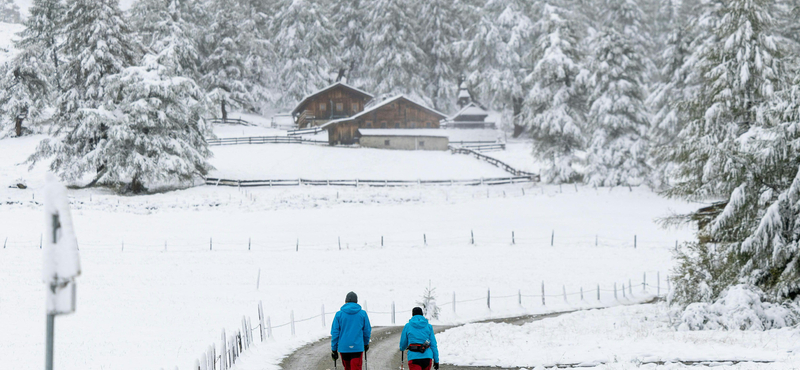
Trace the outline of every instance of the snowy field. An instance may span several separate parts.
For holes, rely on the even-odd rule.
[[[715,369],[798,369],[800,359],[795,352],[800,349],[797,343],[800,332],[797,328],[765,331],[724,332],[720,331],[676,331],[670,327],[666,304],[649,304],[578,312],[519,326],[493,323],[470,324],[444,332],[437,337],[442,362],[466,366],[528,367],[538,369],[559,365],[579,364],[584,367],[603,369],[664,369],[683,368],[683,365],[658,365],[656,363],[708,361],[729,362],[728,366],[715,365]],[[767,364],[753,363],[761,361],[777,363]],[[736,365],[731,364],[738,361],[746,362]]]
[[[217,170],[212,172],[209,177],[236,179],[295,179],[299,178],[320,179],[396,179],[400,180],[433,179],[473,179],[512,176],[503,170],[465,155],[452,154],[447,151],[413,151],[331,147],[294,144],[265,144],[212,147],[214,154],[211,162]]]

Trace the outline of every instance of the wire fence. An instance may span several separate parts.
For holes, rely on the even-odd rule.
[[[244,144],[304,144],[328,146],[330,142],[323,140],[315,140],[307,139],[297,136],[254,136],[252,137],[233,137],[229,138],[207,139],[207,145],[212,146],[243,145]]]
[[[602,289],[598,283],[594,289],[572,291],[568,292],[565,286],[561,286],[561,293],[547,294],[545,282],[541,283],[541,293],[524,294],[522,289],[517,290],[516,294],[511,294],[492,296],[491,289],[487,289],[486,296],[467,299],[457,299],[456,291],[452,293],[452,301],[436,305],[435,300],[426,300],[422,305],[427,317],[440,309],[448,308],[454,314],[464,305],[480,301],[486,310],[492,310],[493,304],[500,300],[516,299],[510,304],[519,308],[528,308],[538,305],[541,299],[540,307],[545,307],[549,304],[553,304],[553,298],[561,298],[564,302],[558,301],[554,303],[592,305],[596,307],[608,306],[620,303],[638,302],[645,298],[662,298],[668,295],[671,288],[669,278],[662,280],[661,273],[657,271],[655,281],[648,281],[648,274],[643,272],[641,284],[628,280],[627,285],[623,282],[619,286],[615,282],[612,289]],[[290,311],[288,321],[273,326],[271,316],[264,314],[262,301],[259,301],[257,309],[258,324],[253,328],[249,317],[243,316],[241,328],[235,329],[231,335],[226,336],[226,332],[223,328],[220,344],[220,351],[218,356],[214,344],[210,345],[196,362],[194,369],[205,370],[226,370],[235,364],[242,353],[252,347],[256,343],[255,336],[262,342],[275,339],[274,330],[286,327],[290,328],[290,336],[296,336],[296,325],[318,319],[321,325],[317,330],[327,330],[331,322],[327,318],[336,314],[336,312],[326,311],[325,304],[321,305],[320,313],[296,320],[294,310]],[[391,325],[397,325],[397,314],[410,314],[413,309],[397,310],[395,302],[391,302],[391,310],[387,311],[370,310],[365,300],[362,309],[370,316],[389,316]],[[602,301],[604,292],[613,292],[613,300]],[[580,296],[577,301],[568,297]],[[534,303],[529,302],[532,298]]]
[[[461,186],[502,185],[525,183],[538,181],[536,176],[515,176],[513,177],[466,179],[428,180],[387,180],[353,179],[348,180],[336,179],[318,180],[320,179],[279,179],[257,180],[245,180],[214,178],[206,178],[205,184],[212,186],[224,186],[241,188],[246,187],[265,187],[298,186],[306,185],[311,186],[336,186],[359,187],[367,186],[370,187],[404,187],[426,185],[449,186]]]

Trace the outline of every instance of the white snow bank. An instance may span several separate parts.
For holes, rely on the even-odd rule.
[[[345,148],[292,144],[266,144],[262,145],[243,145],[212,147],[215,156],[209,161],[216,169],[208,177],[248,180],[269,179],[294,179],[298,178],[319,179],[373,179],[378,180],[457,179],[473,179],[512,176],[506,172],[485,162],[480,161],[466,155],[456,155],[449,152],[387,150],[363,148]]]
[[[796,338],[799,333],[796,329],[785,329],[757,332],[688,332],[676,331],[670,327],[668,308],[663,304],[632,306],[578,312],[519,326],[492,323],[467,325],[447,331],[437,336],[441,358],[441,362],[465,366],[535,367],[562,364],[579,364],[587,366],[597,366],[608,363],[610,367],[601,366],[598,368],[656,368],[655,364],[650,367],[640,364],[652,362],[704,361],[790,361],[787,351],[797,349]]]
[[[678,323],[678,330],[765,330],[782,328],[793,325],[798,322],[797,312],[790,307],[763,301],[763,293],[756,287],[741,284],[731,287],[724,291],[714,303],[710,304],[701,302],[690,304],[680,315]]]

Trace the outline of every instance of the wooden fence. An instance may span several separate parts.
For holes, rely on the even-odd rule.
[[[249,126],[253,126],[253,124],[241,119],[233,119],[229,118],[224,120],[220,118],[214,118],[209,120],[211,121],[209,122],[216,124],[237,124]]]
[[[293,136],[261,136],[259,137],[236,137],[230,138],[210,139],[206,140],[209,146],[237,145],[242,144],[300,144],[323,145],[329,145],[328,141],[318,140],[311,140]]]
[[[451,152],[455,154],[464,154],[473,155],[477,158],[485,161],[508,172],[515,176],[520,176],[527,177],[531,178],[531,181],[540,181],[539,175],[532,173],[516,169],[505,163],[497,159],[485,155],[468,148],[456,147],[452,147]]]
[[[302,129],[290,130],[287,131],[287,135],[291,136],[298,135],[311,134],[315,134],[320,132],[324,130],[318,126],[314,126],[316,127]]]
[[[206,178],[206,185],[219,186],[248,187],[297,186],[305,185],[314,186],[349,186],[356,187],[360,186],[381,187],[397,187],[421,185],[460,186],[497,185],[513,184],[538,181],[538,176],[516,176],[512,177],[489,178],[458,180],[365,180],[358,179],[350,180],[329,180],[297,179],[244,180],[213,178]]]
[[[506,143],[487,143],[485,144],[474,144],[454,145],[450,144],[450,149],[457,148],[461,148],[470,149],[478,152],[493,151],[502,151],[506,149]]]

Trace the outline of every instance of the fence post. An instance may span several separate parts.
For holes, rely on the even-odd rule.
[[[625,289],[624,282],[622,284],[622,290],[623,298],[627,298],[627,294]]]
[[[583,289],[581,286],[580,291],[580,298],[582,302],[584,299]]]
[[[452,302],[453,312],[456,313],[456,294],[454,291],[452,297]]]
[[[392,325],[394,325],[396,320],[396,312],[395,303],[393,300],[391,308],[391,321]]]
[[[342,238],[338,237],[338,249],[341,250],[341,239]]]
[[[242,347],[244,347],[244,349],[246,349],[248,345],[247,338],[247,333],[248,331],[246,318],[243,315],[242,322],[242,330],[244,333],[244,337],[242,341],[243,342]]]
[[[633,296],[632,287],[631,279],[629,279],[629,295]]]
[[[490,310],[491,306],[490,304],[491,298],[490,289],[487,289],[487,308],[489,308]]]
[[[516,232],[512,231],[512,245],[516,244],[515,243],[515,233]]]
[[[615,281],[614,286],[614,297],[616,301],[618,297],[617,294],[617,284]]]
[[[601,300],[600,295],[600,288],[598,283],[597,286],[597,300],[599,301]]]
[[[259,301],[258,309],[259,323],[259,329],[262,343],[266,338],[266,329],[265,325],[263,312],[262,303],[263,302]]]
[[[296,252],[299,252],[299,238],[297,238],[296,243]]]
[[[259,267],[257,278],[257,290],[259,290],[260,286],[260,270],[261,270]]]
[[[213,238],[210,238],[209,241],[210,250],[213,250]]]
[[[324,328],[326,327],[325,312],[325,308],[324,304],[322,304],[321,309],[321,317],[322,327]]]
[[[544,282],[543,280],[541,285],[542,297],[542,305],[546,305],[545,298],[545,287]]]
[[[554,244],[554,230],[553,228],[551,235],[551,248]]]
[[[251,250],[251,238],[248,238],[248,251]]]
[[[657,297],[660,296],[660,272],[661,271],[657,272]]]
[[[518,303],[521,307],[522,304],[522,301],[521,290],[518,290]]]
[[[224,329],[223,329],[221,337],[222,338],[221,347],[222,351],[223,351],[222,355],[220,359],[220,369],[222,370],[226,370],[228,367],[227,349],[228,350],[227,340]]]
[[[364,306],[363,310],[368,313],[368,301],[365,300],[364,303],[363,308]]]
[[[642,286],[643,292],[646,292],[646,272],[644,272],[643,275],[643,279]]]
[[[475,231],[471,230],[471,243],[472,245],[476,244],[474,242],[474,232]]]
[[[565,285],[562,285],[562,291],[565,304],[567,301],[567,297],[565,287]]]
[[[636,250],[637,246],[637,237],[638,236],[634,235],[634,247]]]
[[[295,326],[294,311],[292,310],[290,314],[291,330],[291,335],[294,336],[295,336]]]
[[[424,244],[426,247],[427,245],[427,239],[426,234],[423,234]]]
[[[273,336],[271,322],[271,320],[269,316],[268,315],[266,319],[267,327],[267,337],[271,339]]]
[[[595,247],[599,246],[598,245],[598,237],[596,233],[595,243]]]

